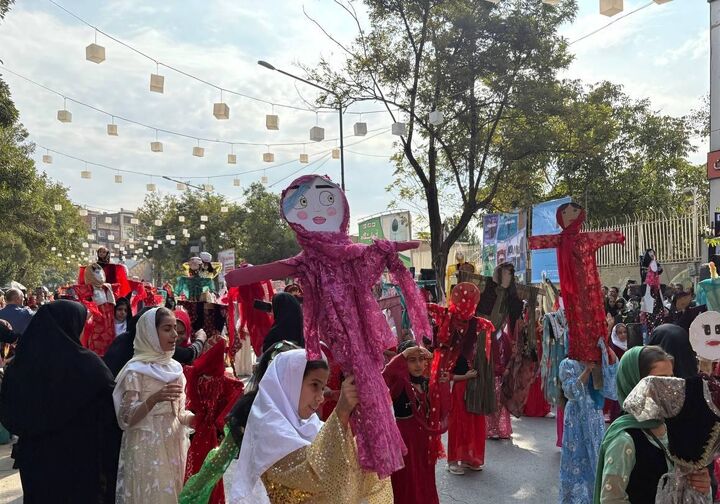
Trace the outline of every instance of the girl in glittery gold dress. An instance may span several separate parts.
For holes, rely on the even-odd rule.
[[[307,361],[305,350],[292,350],[280,354],[273,360],[260,383],[247,423],[238,460],[231,464],[226,475],[226,498],[228,502],[268,502],[272,504],[308,503],[319,504],[393,504],[392,490],[389,478],[381,482],[374,473],[365,473],[359,466],[355,441],[348,426],[350,415],[359,401],[353,377],[348,378],[343,384],[337,407],[324,424],[316,414],[323,400],[323,392],[329,373],[326,361]]]

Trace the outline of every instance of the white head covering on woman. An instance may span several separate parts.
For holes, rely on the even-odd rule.
[[[289,454],[312,443],[323,424],[316,414],[305,420],[301,419],[298,412],[304,372],[307,364],[306,352],[303,348],[280,353],[271,363],[259,384],[258,394],[253,403],[246,426],[239,457],[236,462],[232,477],[228,497],[228,502],[236,502],[257,493],[261,475],[277,462]]]
[[[116,384],[113,394],[113,398],[116,410],[119,410],[124,390],[124,380],[129,372],[136,372],[153,378],[164,383],[172,383],[178,381],[183,374],[182,365],[173,359],[174,351],[162,351],[156,325],[156,317],[159,308],[153,308],[142,315],[138,321],[136,328],[136,335],[134,341],[134,354],[132,358],[122,369],[116,377]]]
[[[613,327],[611,335],[611,340],[613,344],[624,351],[627,351],[627,335],[625,341],[620,340],[617,334],[617,330],[619,326],[628,327],[623,323],[618,323]]]

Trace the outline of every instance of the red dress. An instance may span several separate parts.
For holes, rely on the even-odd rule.
[[[484,416],[468,412],[465,403],[465,392],[468,381],[458,381],[453,383],[452,392],[452,403],[449,420],[448,437],[448,463],[463,462],[476,467],[484,465],[486,442],[486,421]],[[455,368],[456,374],[461,374],[462,366]]]
[[[219,445],[219,435],[223,430],[225,416],[243,392],[243,383],[239,380],[226,376],[224,359],[225,341],[221,339],[218,343],[194,361],[193,365],[183,367],[187,382],[187,399],[186,408],[196,415],[195,433],[188,452],[185,475],[185,481],[200,470],[207,455],[211,450]],[[221,504],[225,502],[223,484],[221,480],[214,489],[209,502],[213,504]]]
[[[118,297],[126,297],[131,293],[132,288],[128,279],[126,267],[122,264],[106,263],[98,263],[102,267],[105,274],[106,282],[112,284],[118,284]],[[84,276],[85,266],[81,266],[79,269],[78,280],[77,284],[81,285],[85,284]]]
[[[594,232],[580,232],[585,218],[585,211],[581,210],[580,215],[565,228],[560,207],[557,212],[557,221],[563,229],[560,234],[535,236],[529,238],[530,249],[556,248],[557,252],[561,290],[570,335],[568,357],[574,360],[600,362],[601,356],[597,343],[600,338],[607,340],[607,328],[600,280],[596,260],[596,252],[602,246],[613,243],[624,243],[625,237],[620,231]]]
[[[438,452],[437,445],[440,441],[439,435],[430,430],[427,423],[430,409],[427,378],[413,379],[419,382],[414,387],[408,371],[407,362],[403,355],[399,354],[390,361],[383,371],[383,376],[391,394],[398,429],[406,448],[406,452],[403,457],[404,467],[391,475],[392,484],[395,504],[439,504],[435,478],[435,462],[429,454]]]
[[[494,369],[494,382],[497,408],[495,412],[485,417],[487,426],[487,438],[493,438],[510,439],[512,433],[512,429],[510,413],[504,403],[502,389],[503,379],[507,372],[507,368],[512,350],[511,336],[507,332],[502,331],[500,337],[492,336],[492,354]]]
[[[531,417],[544,417],[550,413],[551,409],[550,404],[546,401],[542,387],[542,379],[538,368],[537,377],[531,386],[527,401],[524,410],[524,416]],[[542,362],[542,328],[540,325],[536,331],[537,339],[536,347],[538,352],[538,362]]]
[[[91,316],[86,323],[81,339],[82,345],[94,352],[101,357],[104,355],[108,348],[115,338],[114,313],[115,303],[108,302],[98,305],[93,300],[93,295],[94,289],[92,285],[85,284],[74,286],[75,291],[81,303],[86,306]],[[113,284],[112,288],[114,296],[117,297],[118,284]]]

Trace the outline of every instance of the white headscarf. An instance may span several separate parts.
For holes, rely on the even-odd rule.
[[[247,497],[256,491],[261,475],[277,462],[289,454],[312,443],[324,423],[314,414],[307,420],[301,419],[298,412],[303,379],[307,361],[305,349],[300,349],[279,353],[271,363],[261,381],[248,418],[240,452],[228,497],[228,502],[236,502]]]
[[[116,384],[113,395],[116,411],[119,410],[124,390],[124,380],[127,374],[132,371],[149,376],[164,383],[176,382],[184,374],[181,364],[172,359],[174,351],[162,351],[156,327],[156,315],[159,308],[154,308],[144,313],[137,322],[134,344],[134,354],[131,360],[122,368],[116,379]]]
[[[617,329],[620,325],[627,327],[625,323],[619,323],[614,326],[612,330],[611,336],[611,340],[613,344],[624,351],[627,351],[627,334],[625,341],[621,341],[617,335]]]

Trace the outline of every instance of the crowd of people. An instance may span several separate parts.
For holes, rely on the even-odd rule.
[[[94,316],[83,303],[38,289],[30,296],[13,287],[1,296],[0,335],[4,365],[0,395],[0,443],[14,441],[13,454],[27,504],[54,502],[156,503],[295,502],[439,503],[435,467],[442,457],[452,478],[485,468],[486,441],[513,439],[511,416],[556,417],[560,450],[559,503],[567,504],[656,502],[658,488],[673,470],[672,439],[664,420],[629,414],[623,402],[648,377],[676,377],[687,381],[702,376],[688,334],[691,322],[708,307],[697,304],[693,291],[676,284],[655,294],[646,284],[602,289],[608,332],[596,341],[602,358],[596,362],[567,358],[558,324],[563,312],[562,293],[548,282],[543,293],[515,284],[513,265],[503,263],[481,289],[467,281],[455,284],[446,305],[427,304],[433,335],[417,339],[409,323],[393,324],[397,343],[383,350],[382,378],[403,445],[402,468],[383,478],[365,468],[358,450],[354,414],[361,400],[355,375],[345,373],[325,342],[317,359],[304,350],[303,290],[297,283],[253,303],[253,310],[239,307],[223,329],[208,335],[170,295],[157,304],[120,297],[114,302],[114,338],[101,356],[82,342],[86,324]],[[684,470],[685,484],[704,500],[683,502],[711,502],[716,488],[713,460]],[[660,306],[647,308],[646,288]],[[251,333],[262,326],[261,341],[251,341]],[[402,297],[402,290],[393,285],[388,295]],[[388,297],[387,289],[378,288],[375,297]],[[717,435],[705,449],[714,452]],[[447,451],[441,439],[447,431]]]

